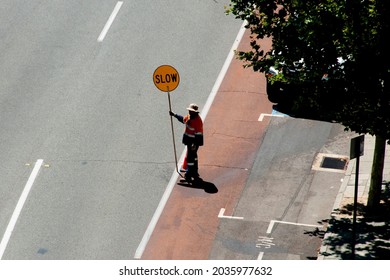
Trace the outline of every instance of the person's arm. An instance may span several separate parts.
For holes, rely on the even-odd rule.
[[[171,111],[170,110],[169,114],[177,119],[179,122],[184,123],[184,119],[183,121],[184,117],[183,116],[176,114]]]

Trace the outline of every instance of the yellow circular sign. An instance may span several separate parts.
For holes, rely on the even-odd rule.
[[[160,66],[154,71],[153,76],[153,81],[156,87],[160,90],[165,92],[169,92],[175,90],[179,84],[180,80],[180,78],[179,74],[175,68],[169,65],[164,65]]]

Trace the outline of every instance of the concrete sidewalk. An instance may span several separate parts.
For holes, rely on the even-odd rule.
[[[369,135],[365,135],[364,150],[364,154],[360,159],[359,171],[358,194],[357,233],[355,251],[355,259],[390,259],[389,213],[383,213],[383,217],[376,217],[376,219],[367,219],[362,214],[363,207],[367,204],[370,183],[370,179],[373,157],[375,142],[375,138]],[[333,208],[328,228],[323,240],[323,243],[318,256],[318,260],[330,260],[351,259],[351,242],[353,239],[352,228],[353,208],[355,187],[356,165],[356,158],[349,161],[348,167]],[[386,150],[385,164],[383,174],[383,182],[390,182],[390,145],[387,145]],[[384,185],[382,189],[387,200],[390,198],[390,191],[388,185]]]

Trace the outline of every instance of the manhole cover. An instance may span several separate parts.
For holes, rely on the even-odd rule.
[[[342,158],[324,157],[321,166],[322,168],[326,168],[343,170],[345,169],[347,162],[346,160]]]
[[[322,171],[335,172],[344,173],[347,168],[348,163],[349,161],[349,157],[340,155],[332,154],[328,154],[318,153],[313,163],[312,169],[315,170]]]

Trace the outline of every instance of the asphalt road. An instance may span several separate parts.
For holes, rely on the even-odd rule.
[[[171,94],[173,109],[179,113],[185,113],[186,106],[193,101],[203,106],[242,23],[224,14],[224,6],[229,1],[124,1],[103,40],[97,40],[118,1],[40,1],[4,0],[0,6],[0,159],[0,236],[5,247],[2,259],[132,259],[173,171],[174,163],[166,94],[158,91],[152,83],[152,72],[161,64],[172,64],[180,74],[181,81],[177,90]],[[43,163],[20,210],[20,214],[15,217],[18,201],[27,185],[37,159],[43,159]],[[17,218],[14,228],[9,228],[11,216]],[[180,135],[182,127],[176,125],[176,135]],[[180,137],[176,137],[176,143],[180,148]]]
[[[318,253],[329,217],[346,171],[329,168],[318,168],[316,158],[319,153],[331,156],[336,155],[341,157],[349,154],[349,138],[342,125],[323,122],[285,117],[270,116],[271,120],[263,139],[244,189],[240,196],[233,215],[236,219],[221,219],[218,232],[209,259],[222,259],[303,260],[317,260]]]

